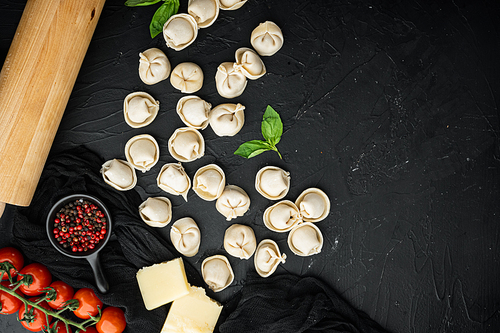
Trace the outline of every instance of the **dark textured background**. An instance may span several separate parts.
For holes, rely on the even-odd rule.
[[[190,60],[200,65],[205,74],[204,86],[197,94],[214,106],[226,101],[217,94],[214,79],[217,66],[224,61],[233,61],[236,48],[250,46],[249,37],[254,27],[267,19],[275,22],[282,28],[286,43],[276,55],[263,58],[268,71],[261,79],[249,82],[243,95],[234,100],[245,105],[245,126],[235,137],[218,138],[209,127],[202,132],[206,142],[206,156],[183,166],[191,177],[200,166],[215,162],[225,170],[227,182],[245,188],[252,201],[249,212],[233,222],[251,225],[259,239],[273,238],[289,258],[277,271],[320,277],[356,307],[363,310],[388,330],[395,332],[494,332],[500,331],[499,247],[500,215],[500,158],[498,104],[500,95],[499,6],[491,1],[344,1],[250,0],[239,11],[222,11],[214,26],[201,30],[195,43],[179,53],[167,48],[161,35],[151,41],[147,25],[156,7],[126,8],[121,1],[107,1],[54,143],[52,153],[84,144],[105,159],[124,158],[124,145],[131,136],[144,133],[152,134],[161,146],[160,162],[149,172],[139,175],[137,190],[143,198],[163,193],[156,187],[156,177],[163,164],[174,161],[167,149],[168,138],[182,123],[174,109],[181,94],[165,81],[149,87],[138,78],[138,52],[157,46],[165,52],[173,65]],[[278,165],[291,173],[292,186],[286,199],[294,200],[304,189],[315,186],[324,190],[333,202],[329,218],[317,224],[326,238],[323,250],[319,255],[304,258],[293,255],[286,244],[286,234],[276,234],[263,227],[262,212],[273,203],[258,194],[252,185],[256,172],[265,165]],[[174,220],[188,215],[196,219],[203,234],[200,252],[189,261],[199,268],[204,257],[223,252],[223,232],[229,225],[212,203],[201,200],[191,190],[187,204],[181,197],[172,197]],[[260,120],[268,103],[280,113],[286,128],[279,146],[283,160],[270,151],[249,160],[231,154],[244,141],[260,138]],[[145,90],[160,101],[160,113],[151,126],[133,130],[123,121],[122,100],[130,91]],[[24,1],[1,1],[0,6],[0,61],[4,59],[24,7]],[[253,270],[253,262],[229,257],[237,276],[231,287],[212,297],[224,302],[244,284],[247,270]],[[17,332],[14,316],[0,318],[0,332]],[[10,227],[8,209],[0,224],[0,247],[12,242],[1,235]],[[180,12],[186,12],[187,2],[181,0]],[[170,226],[158,231],[168,238]]]

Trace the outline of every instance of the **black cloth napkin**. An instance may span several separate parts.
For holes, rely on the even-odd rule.
[[[264,279],[253,272],[248,274],[247,280],[241,291],[231,300],[227,306],[230,313],[228,317],[220,326],[220,333],[303,333],[315,333],[320,332],[329,333],[346,332],[359,333],[363,332],[377,333],[388,332],[363,312],[355,309],[347,303],[327,285],[313,277],[300,277],[289,274],[272,276]]]
[[[101,263],[111,288],[107,294],[98,294],[105,305],[117,306],[125,310],[127,322],[126,333],[136,332],[155,333],[160,331],[168,311],[168,306],[149,311],[145,309],[135,276],[139,268],[175,258],[180,256],[173,246],[140,220],[137,210],[142,200],[136,191],[119,192],[104,183],[99,171],[104,160],[84,147],[80,147],[48,158],[31,205],[27,208],[14,208],[11,240],[29,259],[46,265],[53,274],[55,279],[61,279],[76,289],[86,287],[95,289],[92,271],[86,260],[66,257],[53,248],[47,238],[45,227],[45,219],[52,205],[63,196],[78,193],[94,194],[106,204],[113,218],[113,233],[108,243],[100,252]],[[279,275],[265,279],[251,272],[241,290],[225,305],[217,329],[222,333],[265,332],[385,332],[365,314],[354,309],[339,297],[330,287],[311,277],[303,278],[291,275]],[[195,268],[185,261],[186,272],[191,285],[204,286],[203,280]]]
[[[75,259],[64,256],[51,246],[48,240],[45,228],[46,217],[52,205],[63,196],[78,193],[91,194],[101,199],[109,209],[113,219],[113,233],[108,243],[99,253],[104,273],[110,285],[108,294],[97,294],[105,305],[117,306],[125,310],[127,322],[126,332],[159,332],[167,315],[168,307],[161,307],[152,311],[146,310],[136,280],[136,272],[140,268],[181,256],[170,243],[158,235],[155,230],[144,223],[138,215],[138,208],[142,200],[136,191],[119,192],[105,183],[99,171],[104,160],[86,148],[81,147],[54,156],[50,156],[46,164],[31,204],[28,208],[16,208],[13,214],[12,242],[30,259],[46,265],[53,274],[55,279],[60,279],[77,289],[85,287],[92,288],[97,292],[91,267],[85,259]],[[195,269],[184,260],[189,282],[194,285],[203,285],[203,281]]]

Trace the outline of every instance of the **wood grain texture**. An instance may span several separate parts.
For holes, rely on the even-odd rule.
[[[26,6],[15,36],[0,74],[0,146],[0,202],[23,206],[29,205],[58,127],[104,4],[105,0],[65,1],[43,0],[29,0]]]

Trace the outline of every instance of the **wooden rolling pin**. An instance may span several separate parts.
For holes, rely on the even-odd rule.
[[[0,217],[6,203],[27,207],[31,201],[54,138],[103,7],[105,0],[28,0],[0,75]]]

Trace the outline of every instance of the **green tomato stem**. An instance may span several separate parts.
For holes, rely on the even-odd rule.
[[[38,304],[40,300],[37,302],[33,302],[24,298],[24,297],[16,293],[14,289],[10,289],[0,284],[0,290],[1,290],[19,299],[24,303],[26,312],[28,309],[28,305],[41,311],[47,316],[45,317],[51,316],[65,323],[65,325],[70,325],[75,327],[81,330],[83,330],[90,325],[84,326],[88,323],[92,322],[91,325],[99,322],[100,316],[94,319],[89,319],[82,323],[78,323],[64,317],[59,314],[65,310],[64,308],[61,312],[57,312],[43,308],[42,306]],[[41,301],[45,300],[42,297]]]

